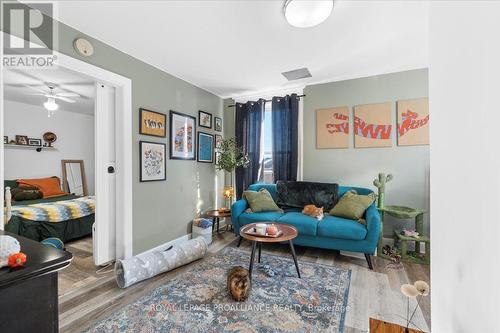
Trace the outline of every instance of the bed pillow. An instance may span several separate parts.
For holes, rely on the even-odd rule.
[[[339,201],[333,208],[330,212],[330,215],[336,216],[349,219],[356,220],[363,223],[363,219],[362,219],[367,208],[370,207],[375,200],[376,197],[374,193],[371,193],[367,195],[359,195],[354,189],[345,193]]]
[[[18,184],[16,180],[4,180],[4,188],[9,187],[11,188],[9,189],[13,189],[18,187]]]
[[[257,213],[257,212],[276,211],[281,211],[281,209],[277,206],[268,190],[262,187],[258,192],[249,190],[243,192],[243,197],[248,203],[252,212]]]
[[[21,179],[17,180],[19,186],[28,186],[37,187],[43,194],[43,198],[65,195],[68,193],[61,191],[60,182],[59,178],[54,176],[54,177],[45,178],[31,179]]]
[[[43,194],[37,187],[25,186],[21,186],[11,190],[12,199],[15,201],[34,200],[40,199],[43,198]]]

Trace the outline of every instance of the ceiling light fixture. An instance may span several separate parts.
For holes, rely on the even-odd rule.
[[[302,28],[306,28],[315,26],[326,20],[331,14],[333,7],[333,0],[286,0],[284,7],[284,15],[289,24],[295,27]]]
[[[48,117],[51,117],[58,108],[59,107],[57,103],[55,102],[55,98],[51,97],[48,97],[47,100],[43,105],[47,110],[48,112]]]

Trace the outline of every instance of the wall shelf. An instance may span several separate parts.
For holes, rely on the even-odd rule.
[[[57,149],[55,147],[51,146],[52,147],[36,146],[23,145],[13,144],[4,144],[4,148],[9,149],[34,150],[38,152],[45,151],[43,150],[52,151],[56,151]]]

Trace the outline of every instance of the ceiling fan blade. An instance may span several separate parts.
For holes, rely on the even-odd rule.
[[[48,91],[28,85],[23,85],[23,86],[35,91],[40,92],[38,93],[43,93],[44,95],[48,93]]]
[[[67,97],[80,97],[80,95],[76,93],[72,93],[71,92],[67,93],[56,93],[56,96]]]
[[[75,103],[76,101],[72,99],[69,98],[56,95],[52,97],[54,97],[54,98],[62,100],[69,103]]]
[[[39,96],[47,96],[46,93],[24,93],[24,95]]]

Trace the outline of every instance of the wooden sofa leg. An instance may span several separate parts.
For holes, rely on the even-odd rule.
[[[369,268],[371,270],[373,270],[372,260],[371,259],[371,255],[366,253],[364,254]]]
[[[240,236],[237,246],[238,247],[240,247],[241,243],[243,239],[244,238]]]

